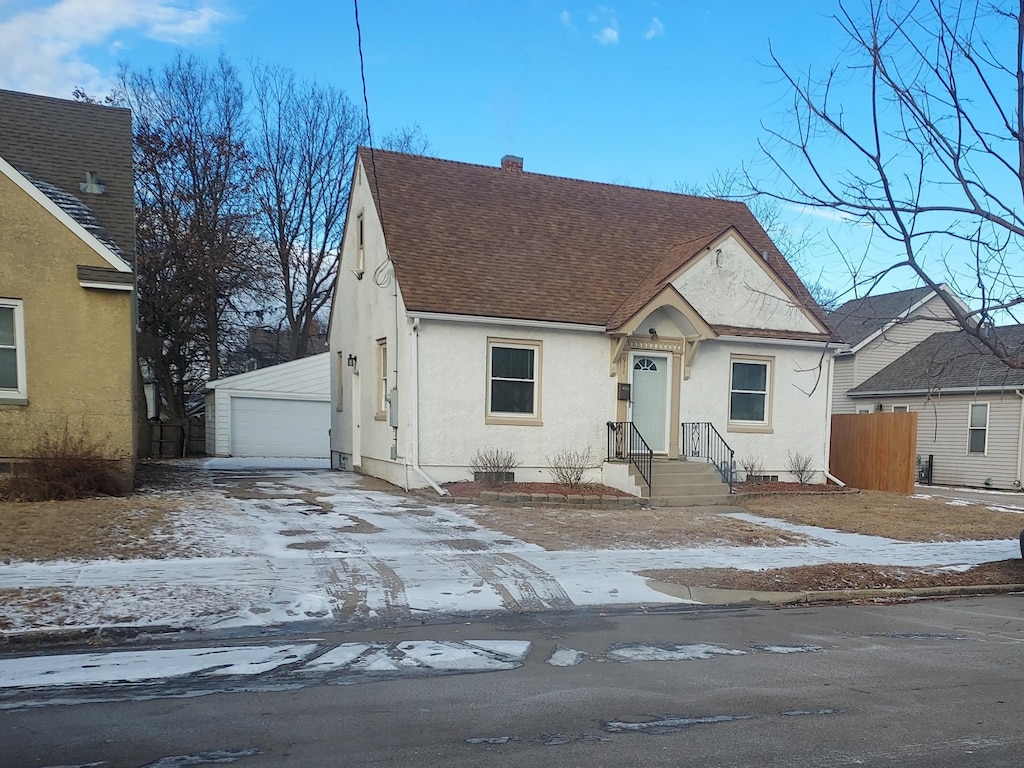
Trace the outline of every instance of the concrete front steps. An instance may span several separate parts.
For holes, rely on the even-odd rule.
[[[652,464],[652,487],[649,496],[652,502],[664,506],[698,506],[730,503],[729,487],[722,479],[714,465],[702,460],[683,460],[655,459]],[[644,489],[644,483],[634,466],[630,464],[630,472],[636,480],[639,487]]]

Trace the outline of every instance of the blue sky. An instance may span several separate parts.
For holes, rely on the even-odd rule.
[[[637,0],[609,3],[556,0],[360,0],[360,11],[371,121],[377,134],[417,121],[431,142],[431,152],[443,158],[493,165],[506,153],[524,156],[527,171],[670,190],[677,182],[702,184],[716,172],[759,163],[758,139],[767,136],[763,126],[783,127],[788,117],[786,89],[770,65],[769,42],[781,59],[796,70],[827,68],[840,54],[845,39],[831,16],[834,0]],[[353,99],[362,100],[352,0],[0,0],[0,87],[66,97],[76,85],[94,94],[104,94],[121,61],[135,68],[160,67],[179,49],[211,59],[223,51],[243,70],[252,59],[290,67],[300,74],[344,88]],[[804,272],[839,284],[845,271],[826,242]],[[862,228],[838,234],[846,248],[864,251],[868,232]],[[792,209],[792,219],[827,226],[828,220]]]

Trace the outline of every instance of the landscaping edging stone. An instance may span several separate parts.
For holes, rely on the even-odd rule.
[[[510,493],[495,491],[481,491],[480,497],[462,497],[446,496],[436,499],[444,503],[513,506],[528,507],[532,506],[555,507],[618,508],[664,506],[660,499],[655,499],[631,496],[600,495],[575,495],[532,493]]]

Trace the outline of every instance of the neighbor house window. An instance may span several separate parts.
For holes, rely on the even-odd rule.
[[[488,373],[487,418],[491,423],[540,423],[540,342],[497,339],[489,339],[488,344]]]
[[[361,277],[365,267],[365,240],[364,217],[363,213],[359,213],[357,217],[357,244],[356,271],[357,277]]]
[[[388,377],[388,352],[386,339],[378,339],[376,345],[376,370],[377,390],[375,418],[382,420],[387,417]]]
[[[734,427],[768,427],[770,423],[770,389],[772,369],[771,359],[760,358],[734,357],[731,362],[731,373],[729,415],[730,425]]]
[[[26,379],[23,305],[20,300],[8,299],[0,299],[0,401],[23,401],[27,398]]]
[[[897,413],[905,413],[909,412],[909,405],[892,405],[892,412]]]
[[[989,408],[988,403],[971,403],[969,409],[968,454],[986,454],[987,448],[988,412]]]

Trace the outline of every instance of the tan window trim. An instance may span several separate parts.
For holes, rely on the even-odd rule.
[[[729,381],[727,395],[727,432],[738,433],[748,433],[773,434],[774,376],[775,358],[771,356],[762,356],[735,354],[729,356]],[[765,418],[763,422],[756,421],[732,420],[733,369],[734,363],[751,363],[762,364],[766,366],[765,397]]]
[[[542,412],[543,366],[543,344],[542,340],[492,337],[488,337],[486,354],[485,407],[484,417],[486,425],[525,426],[543,426]],[[491,404],[492,374],[491,369],[493,357],[492,352],[493,347],[504,347],[532,349],[534,354],[533,385],[533,413],[519,415],[509,412],[492,412],[490,408]]]

